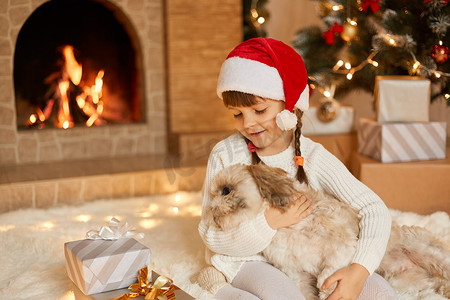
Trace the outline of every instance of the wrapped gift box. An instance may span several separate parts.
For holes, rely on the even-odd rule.
[[[138,271],[151,263],[151,250],[133,238],[121,238],[116,240],[104,240],[100,239],[94,240],[89,239],[69,242],[64,244],[64,249],[66,261],[66,270],[69,277],[82,292],[87,295],[107,291],[124,288],[137,281]]]
[[[336,134],[340,134],[351,133],[354,129],[354,108],[349,106],[340,106],[338,114],[335,119],[329,122],[325,122],[321,121],[318,117],[318,106],[313,106],[304,112],[302,119],[302,135],[317,135]]]
[[[307,137],[314,141],[319,143],[326,149],[340,160],[349,169],[352,158],[352,154],[357,151],[357,140],[356,133],[354,132],[350,134],[344,134],[322,135],[312,135]]]
[[[439,159],[445,158],[446,144],[446,122],[432,122],[420,123],[416,122],[410,123],[380,123],[373,120],[365,119],[361,119],[358,123],[357,131],[358,141],[358,152],[382,162],[396,162],[422,160]]]
[[[447,155],[446,159],[390,163],[388,164],[380,162],[354,152],[351,166],[351,170],[354,175],[376,193],[385,203],[389,208],[394,209],[413,212],[425,215],[433,213],[437,211],[444,211],[450,214],[450,187],[449,183],[450,173],[450,148],[447,148]]]
[[[376,106],[377,121],[382,122],[429,122],[430,91],[430,80],[422,77],[414,76],[376,76],[374,93]]]

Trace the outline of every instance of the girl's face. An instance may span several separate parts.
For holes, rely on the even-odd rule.
[[[235,127],[241,134],[252,142],[258,149],[258,154],[263,155],[272,155],[280,152],[286,149],[290,142],[292,137],[292,130],[287,132],[280,129],[276,123],[276,115],[284,109],[285,105],[283,101],[271,100],[257,97],[257,103],[251,106],[230,106],[226,107],[233,113],[235,120]]]

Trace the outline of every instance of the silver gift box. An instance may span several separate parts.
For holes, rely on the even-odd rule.
[[[137,281],[138,271],[151,263],[151,250],[133,238],[122,238],[117,240],[90,240],[90,239],[68,242],[64,244],[64,249],[66,261],[66,270],[69,277],[74,283],[84,294],[88,295],[127,287]]]
[[[377,121],[382,122],[429,122],[430,91],[430,80],[422,77],[414,76],[376,76],[374,93],[376,108]]]
[[[365,119],[360,119],[357,126],[358,150],[360,154],[365,155],[382,162],[399,162],[423,160],[437,159],[441,159],[445,158],[446,152],[446,122],[427,122],[421,123],[417,122],[403,123],[380,123],[373,120]]]

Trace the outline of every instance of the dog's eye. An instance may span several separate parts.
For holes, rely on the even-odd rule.
[[[224,187],[222,191],[222,195],[227,195],[231,192],[231,188],[227,187]]]

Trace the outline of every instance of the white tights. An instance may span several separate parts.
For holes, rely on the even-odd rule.
[[[261,262],[246,262],[233,280],[231,286],[227,286],[219,290],[216,295],[216,299],[221,300],[239,299],[244,300],[274,300],[279,299],[306,300],[301,292],[292,280],[287,277],[284,273],[267,263]],[[393,300],[398,298],[386,280],[377,274],[372,274],[366,281],[365,285],[361,294],[357,300]]]

